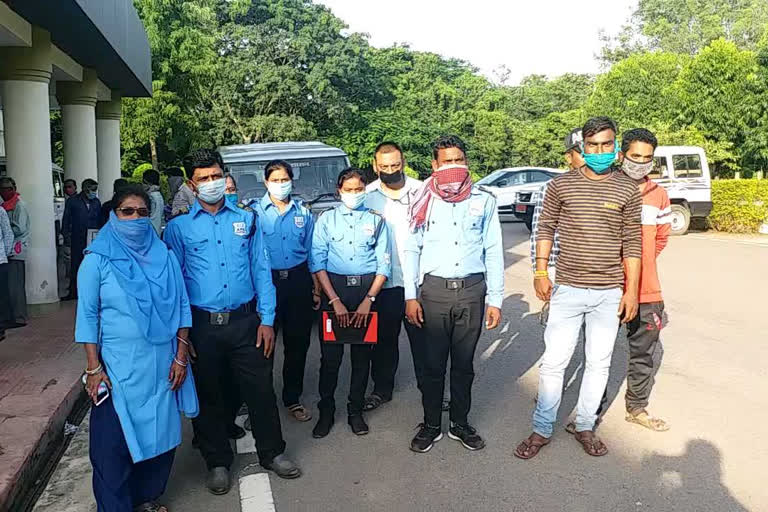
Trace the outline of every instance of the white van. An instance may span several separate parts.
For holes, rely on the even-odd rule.
[[[672,206],[672,235],[684,235],[688,230],[691,218],[706,218],[712,210],[711,187],[711,180],[709,167],[705,152],[702,148],[694,146],[659,146],[655,152],[654,160],[656,164],[650,177],[667,190]]]
[[[276,159],[284,160],[291,164],[294,172],[293,194],[306,202],[315,211],[321,211],[335,206],[336,181],[339,173],[350,165],[347,154],[343,150],[318,142],[285,142],[281,143],[260,143],[243,145],[223,146],[219,148],[226,168],[236,178],[240,201],[258,200],[267,192],[264,183],[264,169],[267,163]]]

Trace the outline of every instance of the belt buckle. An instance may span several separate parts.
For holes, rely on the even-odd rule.
[[[455,290],[462,289],[466,286],[464,286],[464,282],[463,278],[458,280],[447,280],[446,282],[446,286],[448,289]]]
[[[289,276],[289,271],[287,270],[280,270],[278,271],[279,279],[282,280],[287,280]]]
[[[346,276],[347,287],[357,287],[361,286],[361,276]]]
[[[221,326],[228,325],[230,318],[230,312],[218,312],[216,313],[210,313],[210,325]]]

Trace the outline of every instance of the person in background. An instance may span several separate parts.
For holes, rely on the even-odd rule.
[[[293,170],[289,163],[281,160],[273,160],[266,165],[264,175],[267,192],[262,199],[251,204],[259,219],[259,225],[264,235],[265,245],[270,257],[273,283],[276,289],[277,301],[275,331],[282,329],[284,349],[282,402],[296,421],[305,422],[312,419],[311,412],[301,403],[306,361],[315,311],[320,306],[320,287],[316,277],[310,273],[308,263],[315,221],[312,214],[299,198],[292,196]]]
[[[88,234],[99,229],[101,217],[101,204],[97,196],[98,185],[96,181],[91,179],[87,179],[82,182],[82,192],[66,200],[62,223],[62,231],[65,245],[71,246],[71,254],[70,287],[69,294],[62,300],[77,300],[77,277],[79,268],[83,258],[83,254],[88,244]]]
[[[8,293],[10,304],[11,328],[24,327],[27,323],[27,307],[25,281],[25,262],[27,255],[30,231],[30,217],[27,205],[18,192],[15,180],[9,177],[0,178],[0,197],[3,201],[2,207],[8,216],[14,237],[11,253],[8,259]]]
[[[177,167],[172,167],[165,171],[169,174],[169,184],[172,200],[170,217],[172,218],[180,214],[189,212],[190,208],[195,204],[196,200],[195,194],[189,184],[185,180],[184,170]]]
[[[225,177],[226,182],[225,195],[225,199],[232,205],[237,206],[239,201],[238,197],[238,193],[237,184],[235,178],[231,174],[227,173]]]
[[[151,208],[150,220],[157,234],[161,234],[164,221],[164,200],[160,188],[160,175],[158,171],[154,169],[148,169],[143,174],[143,183],[151,201],[150,210]]]
[[[3,201],[0,197],[0,341],[4,340],[6,336],[6,329],[12,326],[14,322],[11,313],[11,308],[8,284],[8,258],[12,254],[14,237],[9,218],[4,208],[2,208]]]
[[[75,341],[83,345],[86,353],[86,391],[94,403],[90,417],[90,457],[93,468],[93,489],[99,512],[168,512],[155,502],[164,492],[173,464],[175,449],[182,441],[180,412],[189,417],[197,416],[198,405],[193,378],[188,373],[189,328],[192,322],[188,298],[179,263],[173,253],[162,243],[149,222],[149,197],[139,185],[129,185],[115,192],[110,219],[90,246],[80,268]]]
[[[114,210],[114,195],[111,199],[103,203],[101,209],[101,226],[105,225],[109,220],[111,212]],[[119,178],[113,181],[113,189],[115,194],[121,189],[129,184],[128,180],[123,178]]]
[[[392,275],[377,298],[377,310],[379,314],[378,343],[372,348],[371,365],[371,377],[374,383],[373,392],[366,398],[365,411],[374,410],[392,399],[399,358],[399,337],[405,316],[404,287],[402,265],[405,258],[404,251],[407,239],[410,235],[408,216],[408,208],[412,199],[422,185],[420,181],[405,175],[406,162],[400,146],[394,142],[383,142],[377,146],[374,152],[374,170],[379,178],[367,186],[366,206],[382,214],[390,231],[392,258]],[[422,390],[423,360],[423,341],[420,336],[422,331],[406,321],[405,326],[409,339],[418,389]]]
[[[284,455],[285,447],[273,385],[273,363],[275,307],[276,300],[269,262],[255,216],[252,211],[233,206],[224,198],[226,183],[221,155],[216,150],[198,149],[184,159],[197,200],[188,213],[175,217],[165,229],[164,239],[180,261],[192,308],[191,341],[198,355],[193,369],[201,404],[200,416],[194,420],[201,453],[208,469],[207,488],[213,494],[219,495],[228,493],[231,485],[230,470],[234,457],[227,434],[227,425],[231,420],[230,400],[225,397],[233,390],[222,389],[223,373],[231,372],[248,407],[253,435],[261,466],[283,478],[299,478],[301,470]]]
[[[65,179],[63,183],[65,198],[69,198],[75,196],[77,193],[77,184],[76,180],[69,178],[71,179]]]
[[[365,187],[362,171],[350,168],[341,172],[337,180],[337,188],[342,204],[320,216],[315,227],[310,256],[310,270],[315,274],[323,290],[322,310],[333,310],[339,326],[360,328],[365,325],[372,310],[376,309],[376,300],[384,284],[391,274],[391,255],[388,229],[380,214],[365,207]],[[322,342],[324,326],[320,326],[321,360],[319,386],[320,401],[318,405],[320,416],[313,430],[313,437],[322,438],[328,435],[334,423],[336,390],[340,365],[345,351],[344,344]],[[354,435],[365,435],[370,431],[363,415],[364,403],[370,366],[371,347],[367,344],[351,344],[350,349],[351,375],[347,408],[348,422]]]
[[[415,326],[424,330],[424,374],[422,382],[422,396],[424,419],[411,443],[411,451],[426,453],[442,436],[442,405],[448,356],[451,360],[450,386],[451,390],[449,437],[460,442],[467,450],[481,450],[486,443],[468,421],[474,376],[473,357],[484,325],[489,330],[499,327],[504,291],[504,265],[502,235],[495,198],[490,194],[473,186],[467,165],[466,148],[462,140],[455,136],[443,136],[433,144],[433,173],[411,203],[409,217],[412,234],[406,241],[405,258],[403,269],[407,319]]]
[[[616,123],[608,117],[597,117],[587,121],[583,128],[583,154],[586,166],[561,175],[550,182],[539,222],[534,287],[539,300],[552,302],[545,332],[545,350],[540,367],[537,405],[533,415],[533,433],[516,447],[515,456],[522,459],[532,459],[550,442],[562,396],[564,372],[575,350],[582,324],[586,324],[585,367],[577,407],[575,438],[589,456],[600,457],[609,451],[594,431],[601,397],[605,390],[620,320],[627,323],[636,316],[641,254],[641,197],[635,182],[613,167],[619,155]],[[556,274],[557,284],[554,288],[547,269],[555,232],[559,233],[560,245]]]

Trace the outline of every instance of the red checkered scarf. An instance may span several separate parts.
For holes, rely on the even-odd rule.
[[[434,172],[432,176],[425,181],[424,185],[413,200],[409,213],[411,231],[423,227],[426,222],[432,200],[435,196],[446,202],[457,203],[466,200],[471,193],[472,183],[468,168],[462,165],[446,165]]]

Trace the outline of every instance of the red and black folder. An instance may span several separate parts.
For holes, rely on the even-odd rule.
[[[323,311],[321,327],[322,329],[322,342],[327,343],[358,344],[376,344],[378,340],[378,313],[374,312],[369,314],[367,325],[360,328],[352,326],[342,327],[338,324],[335,313],[331,311]]]

